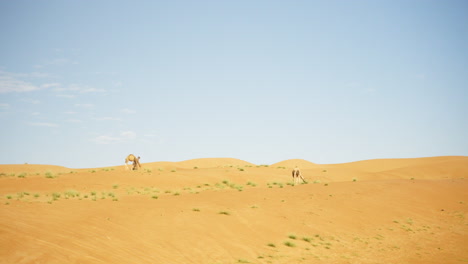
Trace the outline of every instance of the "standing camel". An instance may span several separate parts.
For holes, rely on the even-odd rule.
[[[302,179],[303,183],[307,183],[306,182],[301,173],[298,167],[297,166],[293,169],[292,173],[293,181],[293,186],[297,184],[295,183],[299,181],[299,176]]]
[[[140,157],[136,157],[135,155],[131,154],[126,157],[125,162],[126,169],[128,170],[128,162],[133,162],[133,166],[132,170],[137,170],[135,169],[141,168],[141,165],[139,161],[140,159]]]

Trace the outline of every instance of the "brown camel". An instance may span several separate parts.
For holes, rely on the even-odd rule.
[[[298,167],[297,166],[293,169],[292,173],[293,181],[293,186],[297,184],[295,183],[299,181],[299,176],[302,179],[303,183],[307,183],[306,182],[301,173]]]
[[[133,165],[132,170],[138,170],[136,169],[141,168],[141,165],[139,161],[140,159],[140,157],[136,157],[135,155],[131,154],[126,157],[125,162],[126,169],[128,170],[128,162],[133,162]]]

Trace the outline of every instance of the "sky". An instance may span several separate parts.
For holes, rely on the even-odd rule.
[[[122,165],[126,156],[131,153],[141,156],[141,162],[178,161],[200,158],[231,157],[261,165],[297,158],[321,164],[330,164],[382,158],[406,158],[468,154],[468,1],[410,0],[303,1],[247,0],[225,1],[86,1],[19,0],[0,2],[0,164],[48,164],[76,168],[90,168]]]

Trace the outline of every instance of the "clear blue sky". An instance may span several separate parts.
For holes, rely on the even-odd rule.
[[[226,1],[0,1],[0,164],[22,163],[59,165],[75,168],[86,168],[119,165],[130,152],[141,156],[141,162],[174,161],[210,157],[232,157],[258,164],[270,164],[287,159],[298,158],[324,164],[379,158],[400,158],[448,155],[468,155],[468,1],[413,0],[393,1],[258,1],[252,0]]]

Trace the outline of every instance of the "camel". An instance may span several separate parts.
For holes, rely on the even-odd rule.
[[[131,154],[130,154],[126,157],[125,161],[125,165],[127,170],[128,170],[128,162],[133,162],[133,166],[132,170],[137,170],[135,169],[141,168],[141,165],[139,161],[140,159],[140,157],[136,157],[135,155]]]
[[[301,173],[298,167],[297,166],[293,169],[292,173],[293,181],[293,186],[297,184],[295,183],[299,181],[299,176],[302,179],[303,183],[307,183],[306,182]]]

